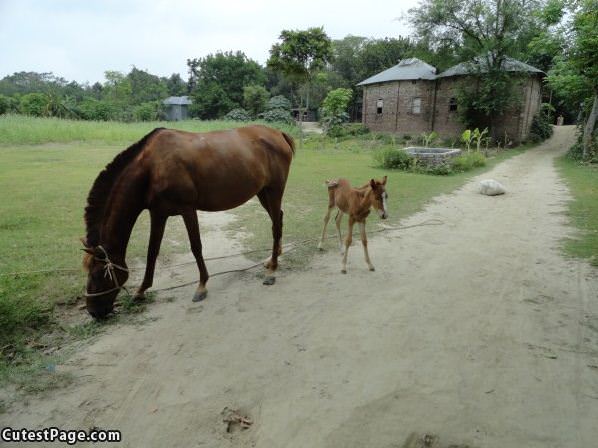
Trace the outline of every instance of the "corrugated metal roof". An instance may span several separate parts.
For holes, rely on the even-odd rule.
[[[422,79],[431,80],[435,79],[436,69],[432,66],[417,58],[409,58],[402,60],[396,65],[361,82],[356,85],[365,85],[400,80],[411,80]]]
[[[163,104],[168,105],[188,105],[192,104],[192,102],[189,98],[188,96],[172,96],[163,100]]]
[[[460,76],[479,72],[483,73],[487,72],[487,63],[486,58],[476,57],[473,61],[461,63],[456,65],[437,75],[438,78],[441,78],[453,76]],[[512,58],[506,57],[504,63],[504,70],[510,72],[545,73],[540,70],[530,65]]]

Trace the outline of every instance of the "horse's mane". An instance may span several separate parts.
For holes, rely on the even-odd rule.
[[[85,209],[86,237],[86,242],[88,246],[95,246],[99,244],[99,231],[102,220],[110,193],[117,179],[122,172],[128,165],[141,151],[152,136],[163,128],[156,128],[145,136],[140,140],[118,154],[100,173],[94,182],[87,199],[87,205]]]

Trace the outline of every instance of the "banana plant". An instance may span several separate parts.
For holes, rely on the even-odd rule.
[[[480,152],[481,147],[484,137],[488,132],[488,128],[487,127],[482,131],[480,132],[478,128],[475,129],[473,133],[473,138],[476,142],[477,152]]]
[[[438,136],[438,134],[434,131],[433,131],[429,133],[425,133],[425,132],[421,134],[421,138],[425,148],[428,148],[433,142],[437,140]]]
[[[472,144],[473,138],[473,134],[471,130],[470,129],[466,129],[462,134],[461,136],[461,140],[466,144],[467,151],[470,152],[471,142]]]

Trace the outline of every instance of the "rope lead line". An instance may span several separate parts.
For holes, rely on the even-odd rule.
[[[370,234],[396,230],[406,230],[412,228],[426,226],[436,226],[445,224],[440,219],[430,219],[417,224],[406,226],[386,226],[369,232]],[[0,274],[1,277],[8,276],[31,275],[46,273],[65,272],[80,272],[80,269],[65,268],[61,269],[53,269],[25,271],[6,273]],[[271,248],[264,248],[222,256],[204,258],[204,261],[209,261],[232,258],[271,250]],[[287,247],[284,252],[287,253],[297,249],[299,247],[310,242],[316,242],[320,238],[311,238],[288,244],[283,246],[283,248]],[[263,261],[245,268],[223,271],[210,274],[210,277],[237,272],[243,272],[262,265]],[[189,265],[196,264],[196,260],[182,263],[160,266],[160,269],[167,269]],[[170,290],[186,286],[197,283],[197,281],[192,281],[182,285],[160,289],[154,289],[151,291],[156,292]],[[145,269],[144,267],[128,268],[129,271],[137,271]],[[332,235],[328,234],[325,239],[337,238],[336,234]],[[125,269],[112,263],[112,266],[123,270]],[[358,235],[357,231],[354,235]]]

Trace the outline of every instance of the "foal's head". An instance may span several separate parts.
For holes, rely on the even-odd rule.
[[[386,219],[388,216],[387,205],[387,201],[388,195],[385,189],[385,187],[387,180],[387,176],[384,176],[381,181],[373,179],[370,180],[370,185],[372,192],[373,196],[372,205],[376,210],[378,214],[381,219]]]
[[[85,253],[83,261],[83,265],[88,274],[86,290],[86,304],[89,314],[96,319],[100,319],[105,317],[113,311],[114,302],[121,288],[128,278],[128,271],[126,266],[118,265],[111,261],[105,249],[101,246],[88,246],[86,242],[82,240],[85,247],[83,249]]]

